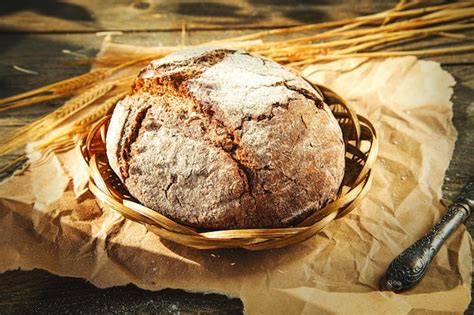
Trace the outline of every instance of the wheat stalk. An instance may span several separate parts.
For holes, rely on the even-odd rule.
[[[122,99],[128,92],[120,92],[120,93],[109,98],[104,102],[92,110],[83,117],[80,118],[73,121],[73,123],[67,125],[58,133],[44,141],[38,144],[33,148],[36,150],[42,150],[47,148],[50,146],[55,144],[64,139],[71,139],[74,135],[79,134],[85,133],[90,125],[96,121],[100,118],[105,116],[115,105],[118,101]]]
[[[52,157],[53,153],[61,153],[69,150],[77,145],[77,140],[73,139],[74,135],[85,133],[90,125],[105,115],[114,107],[117,102],[125,96],[128,92],[119,92],[119,93],[107,99],[104,102],[81,118],[76,120],[71,124],[65,127],[58,133],[41,142],[37,143],[32,150],[40,151],[42,155],[40,159],[31,164],[38,166],[44,164]],[[80,99],[65,105],[70,105],[68,110],[62,107],[38,122],[32,123],[33,127],[27,128],[23,128],[23,133],[20,135],[17,134],[12,144],[8,141],[0,147],[0,153],[2,149],[15,148],[40,138],[55,128],[47,125],[50,117],[58,117],[62,122],[66,119],[72,117],[77,110],[83,106],[96,100],[101,97],[102,93],[107,93],[110,89],[98,87],[95,93],[91,93]],[[23,160],[28,159],[24,154],[0,167],[0,174],[3,174]],[[91,96],[95,94],[95,98]]]
[[[397,38],[414,37],[422,35],[438,34],[441,32],[449,31],[470,29],[474,28],[474,24],[451,24],[449,25],[445,25],[428,28],[424,28],[415,30],[408,30],[392,33],[370,34],[364,36],[319,43],[298,45],[262,50],[255,50],[255,52],[259,53],[271,58],[277,58],[289,53],[302,53],[311,50],[319,50],[325,48],[332,48],[342,46],[350,46],[361,43],[366,44],[374,40],[378,40],[382,39],[387,40],[393,40]]]
[[[116,86],[112,83],[106,83],[90,89],[67,102],[60,108],[28,126],[26,126],[6,136],[6,140],[1,143],[0,150],[0,154],[4,154],[24,145],[28,142],[33,141],[42,137],[46,134],[76,115],[77,113],[93,103],[113,89]]]
[[[87,91],[68,102],[64,105],[55,111],[52,116],[57,119],[60,118],[64,119],[68,117],[94,102],[94,101],[103,96],[114,88],[115,88],[115,83],[104,83],[106,84],[101,84]]]
[[[371,53],[364,53],[344,54],[336,55],[338,54],[329,55],[325,55],[314,58],[288,64],[288,66],[299,66],[312,63],[324,61],[332,61],[341,59],[352,58],[384,58],[406,56],[433,56],[449,54],[453,54],[470,52],[474,52],[474,45],[465,45],[456,47],[433,49],[418,50],[400,51],[375,52]]]
[[[122,99],[127,93],[128,92],[123,92],[114,96],[106,101],[99,107],[90,112],[88,115],[79,120],[75,122],[75,125],[83,128],[86,127],[95,122],[100,118],[105,116],[115,105],[118,101]]]
[[[420,18],[404,21],[394,23],[375,28],[354,29],[341,31],[335,33],[330,31],[309,36],[305,36],[293,39],[276,42],[264,43],[247,48],[251,51],[258,52],[263,49],[274,49],[284,47],[292,47],[317,40],[327,40],[333,38],[352,38],[360,36],[393,32],[398,32],[415,29],[421,27],[435,24],[455,21],[466,18],[470,18],[474,16],[474,8],[469,10],[463,9],[464,10],[449,11],[451,14],[444,13],[443,15],[434,17],[429,19],[424,19]]]
[[[264,38],[270,36],[294,33],[299,33],[347,25],[353,23],[361,22],[366,23],[371,23],[383,21],[386,18],[400,18],[409,17],[455,8],[462,8],[472,6],[472,3],[467,1],[457,3],[433,6],[403,11],[393,11],[391,10],[370,15],[353,18],[334,21],[317,23],[280,29],[274,29],[236,37],[226,39],[222,41],[245,41]],[[214,41],[217,42],[222,42],[220,41]]]
[[[66,95],[76,90],[92,84],[104,78],[110,74],[111,70],[109,69],[98,69],[79,76],[74,77],[66,80],[55,83],[36,89],[9,97],[0,99],[0,105],[9,104],[10,106],[23,99],[34,97],[44,93],[49,93],[57,97]],[[42,101],[41,99],[36,102]],[[0,110],[2,110],[1,106]]]
[[[411,55],[418,56],[432,56],[470,52],[474,52],[474,45],[459,45],[459,41],[465,40],[466,36],[454,32],[474,28],[474,2],[460,2],[437,5],[427,5],[423,0],[407,1],[402,0],[392,9],[371,15],[354,18],[265,31],[201,44],[202,45],[242,42],[242,47],[249,51],[260,54],[290,67],[298,68],[312,63],[325,62],[346,58],[361,57],[369,59]],[[0,155],[9,152],[27,143],[41,138],[55,129],[62,129],[36,146],[37,150],[45,150],[66,144],[64,139],[86,132],[88,127],[109,112],[118,101],[126,95],[126,87],[134,77],[120,77],[120,70],[146,63],[153,59],[161,58],[181,47],[169,47],[160,52],[137,57],[123,56],[118,55],[98,62],[107,66],[82,75],[0,100],[0,112],[10,109],[72,96],[62,107],[32,123],[8,135],[0,145]],[[455,46],[433,49],[386,51],[386,47],[402,43],[408,40],[422,39],[430,36],[437,36],[449,40],[456,40]],[[294,38],[263,42],[262,40],[276,35],[299,35]],[[117,75],[118,79],[110,81],[111,74]],[[102,103],[91,108],[100,98]]]

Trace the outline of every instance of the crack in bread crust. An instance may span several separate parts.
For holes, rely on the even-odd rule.
[[[180,71],[167,75],[151,79],[140,79],[140,74],[146,73],[147,69],[141,71],[138,78],[135,82],[132,89],[134,93],[145,92],[154,95],[173,94],[179,96],[183,96],[192,99],[194,104],[193,109],[197,114],[201,114],[200,118],[206,118],[209,122],[208,126],[212,126],[226,130],[229,143],[225,145],[213,142],[213,144],[226,151],[242,172],[241,176],[245,179],[249,193],[252,195],[254,174],[251,163],[239,157],[249,155],[240,145],[238,139],[234,134],[235,130],[231,130],[226,126],[225,122],[214,117],[215,112],[219,108],[214,104],[201,102],[194,97],[187,89],[186,82],[197,77],[210,67],[219,62],[234,51],[222,49],[213,51],[209,54],[190,59],[184,60],[177,63],[166,63],[154,69],[156,71],[168,67],[176,68],[185,67],[185,71]],[[127,141],[128,146],[126,150],[122,150],[122,155],[128,157],[131,141]],[[124,179],[128,176],[127,170],[124,166]],[[255,118],[259,120],[263,119],[268,117],[262,115]],[[193,69],[192,65],[198,65],[200,69]],[[134,140],[139,135],[137,131]],[[122,158],[126,161],[128,159]]]
[[[123,134],[123,139],[119,154],[120,171],[124,180],[128,177],[129,161],[131,157],[131,146],[139,136],[142,123],[147,113],[151,106],[145,106],[138,110],[132,118],[129,114],[126,120],[129,121],[130,132]]]
[[[286,82],[281,82],[280,84],[284,85],[287,89],[294,91],[300,94],[304,97],[308,99],[313,101],[318,109],[323,109],[324,107],[324,102],[315,94],[303,88],[301,88],[290,85]]]
[[[125,124],[120,146],[120,169],[128,190],[141,194],[140,189],[146,189],[146,199],[139,199],[142,203],[180,222],[198,227],[215,228],[277,227],[292,224],[311,213],[310,209],[318,209],[329,200],[334,197],[341,180],[344,166],[343,147],[340,142],[340,130],[324,103],[304,80],[276,68],[275,63],[247,53],[225,50],[214,50],[186,59],[153,62],[141,71],[133,86],[129,100],[130,112]],[[158,148],[147,151],[147,145],[162,145],[150,143],[152,134],[168,143],[192,139],[215,154],[219,164],[211,169],[205,169],[206,178],[226,178],[233,175],[231,181],[213,181],[212,185],[216,190],[216,198],[207,203],[198,199],[202,189],[207,192],[208,181],[198,181],[199,173],[188,173],[186,169],[179,166],[167,166],[173,159],[180,159],[171,150],[162,164],[155,164],[161,182],[153,187],[153,176],[148,176],[145,182],[140,179],[148,169],[147,161],[160,154]],[[235,72],[223,72],[221,64],[231,64],[236,60]],[[192,145],[190,151],[183,151],[183,156],[190,157],[189,167],[194,168]],[[341,146],[333,152],[324,147],[331,142]],[[148,203],[160,193],[165,203]],[[233,112],[234,97],[243,105]],[[189,142],[179,142],[179,151],[189,146]],[[225,99],[220,93],[224,87],[229,96]],[[258,67],[276,69],[267,73]],[[237,185],[235,189],[225,188],[226,184]],[[262,104],[258,99],[269,93]],[[217,68],[222,73],[222,78],[216,75]],[[255,84],[251,82],[256,78],[262,81]],[[325,130],[328,126],[332,128],[327,135]],[[232,94],[232,83],[237,90]],[[256,75],[247,79],[247,73]],[[325,152],[330,152],[328,158],[324,157]],[[251,65],[251,60],[256,60],[257,64]]]
[[[188,67],[194,64],[205,69],[195,70],[191,72],[178,72],[169,76],[161,77],[161,80],[146,80],[140,79],[140,75],[147,71],[146,68],[141,71],[134,83],[132,87],[132,95],[141,92],[146,92],[157,95],[169,93],[174,91],[179,94],[179,92],[186,81],[198,76],[207,68],[220,61],[231,51],[224,49],[215,50],[210,54],[204,55],[189,59],[173,64],[174,67]],[[133,143],[140,135],[142,122],[151,106],[149,105],[140,109],[133,115],[128,114],[125,120],[125,128],[123,128],[120,143],[118,147],[118,152],[121,176],[125,180],[128,176],[128,172],[131,147]],[[170,66],[170,64],[165,64],[158,67],[155,71],[161,68],[165,68]],[[127,133],[126,129],[129,129]]]
[[[169,92],[173,91],[177,93],[183,92],[183,87],[185,90],[185,83],[201,74],[207,69],[218,63],[233,51],[225,49],[222,49],[212,51],[212,53],[173,63],[167,63],[159,65],[155,67],[151,64],[140,72],[132,87],[132,93],[139,93],[145,91],[152,92],[156,94]],[[173,70],[178,69],[176,72],[170,71],[171,73],[164,75],[160,75],[160,71],[169,68]],[[145,74],[150,73],[159,74],[151,79],[146,79]],[[160,90],[161,86],[172,88],[170,89]],[[183,70],[178,70],[183,67]]]

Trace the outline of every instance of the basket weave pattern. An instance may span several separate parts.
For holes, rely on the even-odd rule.
[[[259,250],[284,247],[301,242],[313,236],[320,231],[332,221],[345,215],[351,211],[359,204],[370,188],[373,176],[372,167],[376,159],[378,148],[378,143],[375,129],[369,120],[355,113],[351,107],[338,95],[327,87],[311,84],[322,95],[326,104],[328,104],[342,129],[346,152],[346,167],[343,182],[340,188],[336,199],[295,226],[286,228],[250,229],[207,231],[202,231],[176,222],[157,212],[142,205],[130,195],[126,188],[112,170],[108,163],[105,146],[105,136],[110,116],[106,116],[96,123],[84,138],[81,144],[81,151],[90,171],[89,189],[100,201],[129,219],[145,225],[147,229],[161,237],[183,245],[201,249],[234,248],[242,248],[250,250]]]

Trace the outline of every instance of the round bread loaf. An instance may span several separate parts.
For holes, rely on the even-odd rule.
[[[307,82],[293,72],[268,59],[239,50],[208,48],[195,48],[181,51],[152,62],[139,73],[129,94],[117,104],[108,128],[106,143],[109,163],[131,194],[143,204],[178,222],[205,229],[262,228],[290,226],[300,221],[335,198],[344,174],[344,147],[341,130],[330,110],[316,90]]]

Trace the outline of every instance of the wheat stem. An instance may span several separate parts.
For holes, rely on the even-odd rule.
[[[15,101],[19,100],[44,93],[54,93],[57,98],[70,92],[80,88],[84,87],[93,83],[105,77],[110,73],[110,69],[99,69],[62,81],[48,85],[26,92],[22,93],[6,98],[0,99],[0,105],[6,104]]]
[[[270,57],[278,57],[283,55],[288,52],[301,52],[307,50],[327,48],[363,43],[367,43],[368,41],[398,37],[413,37],[427,34],[458,30],[470,29],[474,28],[474,24],[452,24],[448,25],[445,25],[428,28],[413,30],[408,30],[391,33],[373,34],[347,39],[311,44],[300,45],[264,50],[255,50],[254,52]]]
[[[459,2],[461,3],[447,4],[434,6],[397,12],[387,11],[370,15],[354,18],[312,24],[292,27],[281,29],[276,29],[253,33],[253,34],[244,35],[226,39],[223,41],[243,41],[257,39],[273,35],[277,35],[300,32],[316,30],[345,25],[356,22],[375,22],[383,20],[387,17],[396,18],[408,17],[454,8],[463,8],[473,5],[469,2]]]
[[[384,58],[404,56],[432,56],[448,54],[453,54],[469,52],[474,52],[474,45],[467,45],[463,46],[445,48],[433,49],[419,50],[399,51],[377,52],[365,53],[343,54],[324,55],[309,59],[288,64],[290,66],[297,66],[324,61],[330,61],[349,58]]]
[[[443,12],[443,15],[432,17],[428,19],[423,19],[419,18],[397,22],[376,28],[369,28],[343,31],[335,33],[329,32],[325,32],[313,35],[277,42],[272,42],[260,44],[248,48],[252,51],[265,48],[269,49],[287,46],[292,46],[305,43],[312,42],[316,40],[325,40],[336,37],[353,37],[365,35],[376,34],[374,33],[380,34],[384,32],[390,32],[414,29],[425,26],[441,23],[455,21],[474,16],[474,8],[470,9],[465,9],[453,11],[448,11],[452,14],[447,14],[447,12]]]

